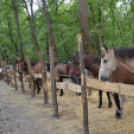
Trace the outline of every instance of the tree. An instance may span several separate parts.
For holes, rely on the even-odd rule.
[[[22,46],[22,42],[20,30],[19,24],[18,13],[17,1],[16,0],[12,0],[12,4],[14,11],[14,12],[16,23],[18,34],[19,42],[19,46],[20,58],[23,62],[24,59],[23,49]]]
[[[11,41],[13,44],[16,51],[16,56],[18,56],[18,47],[13,38],[12,31],[12,25],[10,17],[7,18],[8,24],[9,34]]]
[[[44,11],[46,19],[47,26],[49,35],[50,45],[53,46],[54,49],[55,61],[58,61],[58,55],[56,46],[54,38],[52,29],[50,16],[47,8],[46,1],[44,0],[42,0]]]
[[[89,38],[88,25],[87,9],[87,5],[86,0],[79,0],[79,8],[80,22],[80,31],[82,34],[82,39],[84,50],[86,54],[93,53],[94,52],[93,47],[91,43]]]
[[[32,17],[32,21],[31,18],[27,5],[26,0],[23,0],[25,9],[26,9],[27,15],[29,22],[32,35],[34,41],[35,47],[36,45],[37,52],[40,51],[39,44],[38,43],[36,31],[35,22],[33,10],[33,0],[31,0],[30,5]]]

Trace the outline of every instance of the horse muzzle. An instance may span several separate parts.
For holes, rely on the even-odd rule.
[[[104,82],[108,81],[108,78],[107,77],[102,75],[103,76],[100,76],[101,81],[105,81]]]
[[[75,83],[77,83],[77,78],[75,74],[71,74],[70,77],[71,80]]]

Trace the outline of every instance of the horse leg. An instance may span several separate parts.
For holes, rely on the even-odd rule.
[[[30,79],[28,79],[29,87],[30,90],[31,88],[31,86]]]
[[[63,89],[60,89],[60,95],[58,96],[63,96]]]
[[[61,77],[60,76],[58,80],[57,78],[57,82],[63,82],[63,78]],[[63,89],[60,89],[60,92],[59,96],[63,96]],[[57,90],[58,92],[58,87]]]
[[[119,119],[121,118],[121,113],[118,112],[121,111],[121,107],[120,107],[120,100],[119,100],[119,95],[115,93],[115,92],[113,96],[114,96],[115,105],[116,105],[116,107],[118,108],[118,110],[116,109],[115,118],[118,120]],[[118,110],[120,110],[118,111]]]
[[[39,95],[40,91],[40,85],[38,80],[37,82],[37,92]]]
[[[101,108],[102,104],[102,90],[99,90],[99,103],[98,108]]]
[[[112,106],[112,102],[110,97],[110,93],[108,92],[107,91],[108,103],[108,108],[111,108]]]

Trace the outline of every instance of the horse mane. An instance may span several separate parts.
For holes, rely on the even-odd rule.
[[[122,60],[127,60],[125,59],[129,60],[134,58],[134,47],[130,46],[131,47],[119,47],[113,48],[114,54],[116,58],[120,58]]]
[[[37,64],[39,62],[31,62],[31,66],[33,66]],[[27,65],[27,62],[25,61],[23,61],[24,65]]]
[[[31,62],[31,66],[33,66],[37,64],[39,62]]]
[[[46,72],[47,71],[50,71],[50,63],[45,63],[45,64],[47,68]]]
[[[101,56],[89,55],[91,54],[87,55],[84,55],[85,59],[87,58],[91,58],[93,62],[95,62],[100,63],[101,59]],[[75,59],[75,58],[79,58],[79,57],[77,53],[73,58],[73,63]]]
[[[71,66],[71,63],[67,63],[67,70],[70,70]]]

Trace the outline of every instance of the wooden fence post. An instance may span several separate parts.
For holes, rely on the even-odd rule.
[[[79,55],[80,64],[81,78],[82,82],[81,83],[81,87],[82,97],[83,111],[83,126],[84,134],[89,134],[88,121],[88,106],[87,97],[86,82],[86,78],[84,68],[83,55],[83,51],[82,38],[82,34],[80,34],[82,33],[78,34],[78,41]]]
[[[26,59],[28,66],[28,71],[30,75],[30,79],[31,91],[31,97],[34,97],[35,95],[35,89],[34,91],[35,86],[34,79],[32,74],[33,72],[32,71],[31,62],[29,56],[27,56]]]
[[[49,48],[50,58],[50,71],[51,85],[52,99],[53,106],[54,108],[54,112],[53,116],[58,117],[58,110],[57,95],[56,84],[55,77],[55,73],[54,75],[55,71],[54,73],[55,66],[54,61],[55,63],[54,58],[55,60],[54,55],[54,51],[53,47],[51,47]]]
[[[13,72],[11,68],[11,64],[9,68],[10,72],[10,82],[13,88]]]
[[[48,103],[48,97],[47,86],[46,83],[47,85],[46,81],[47,83],[46,79],[47,75],[46,77],[45,66],[45,61],[43,51],[39,51],[39,55],[40,61],[42,68],[42,82],[44,93],[44,103],[48,104],[46,103]]]
[[[4,68],[2,63],[2,74],[1,72],[2,76],[2,80],[4,80]]]
[[[14,57],[12,57],[12,61],[13,69],[14,83],[14,86],[17,91],[18,89],[16,78],[15,69]]]

